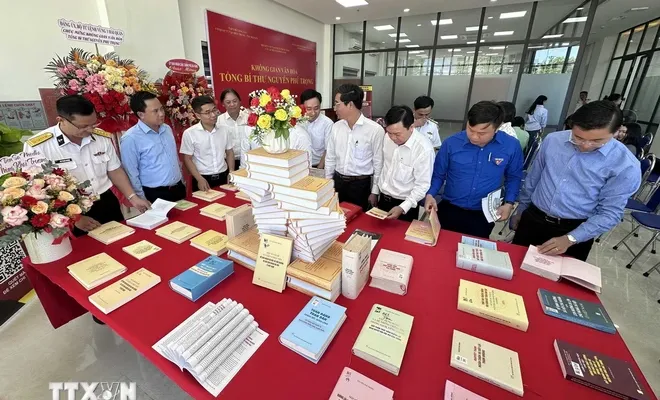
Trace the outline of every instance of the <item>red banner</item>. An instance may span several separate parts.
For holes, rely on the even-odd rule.
[[[248,94],[254,90],[275,86],[281,89],[288,88],[292,94],[299,95],[303,90],[316,87],[316,43],[249,23],[207,10],[207,34],[212,76],[213,89],[218,100],[222,91],[227,88],[233,88],[238,91],[245,105],[247,105]]]

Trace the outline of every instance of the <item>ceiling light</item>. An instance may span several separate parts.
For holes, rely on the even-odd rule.
[[[385,44],[385,41],[382,41],[382,44]]]
[[[571,44],[569,43],[562,43],[561,46],[568,46]]]
[[[528,49],[532,49],[545,48],[545,46],[541,45],[539,46],[529,46]]]
[[[421,24],[417,24],[417,27],[421,27],[423,25]]]
[[[636,11],[647,10],[650,8],[648,7],[634,7],[629,10],[631,11]]]
[[[506,36],[513,35],[514,33],[514,31],[498,31],[500,32],[496,32],[492,35],[497,36]]]
[[[425,53],[425,51],[423,50],[415,50],[413,51],[409,51],[410,54],[414,54]]]
[[[468,41],[467,44],[470,45],[478,43],[475,41]]]
[[[578,7],[577,10],[579,11],[584,9],[584,7]]]
[[[446,25],[453,24],[453,20],[450,18],[448,19],[440,19],[439,21],[433,20],[431,22],[434,26],[438,24],[441,25]]]
[[[407,8],[402,11],[406,13],[410,11],[410,9],[408,8]]]
[[[363,30],[361,29],[358,31],[361,33],[363,33]]]
[[[337,17],[334,19],[339,20],[341,19],[341,17]]]
[[[442,35],[439,37],[443,40],[448,40],[457,39],[458,37],[458,35]]]
[[[498,0],[489,0],[492,2],[496,2]]]
[[[348,8],[349,7],[353,7],[365,5],[368,5],[368,2],[364,0],[334,0],[338,3],[344,7]]]
[[[563,34],[549,34],[551,35],[546,35],[542,37],[542,39],[546,39],[559,38],[563,36]]]
[[[527,12],[526,10],[524,11],[520,11],[504,13],[501,13],[499,18],[502,19],[520,18],[525,16]]]
[[[407,45],[404,47],[411,48],[416,48],[420,47],[419,45],[415,44],[411,45]]]
[[[486,18],[488,19],[493,19],[493,16],[489,16],[489,17]]]
[[[395,33],[392,33],[390,34],[387,35],[393,38],[396,38],[397,34]],[[399,37],[407,37],[407,34],[402,32],[401,32]]]
[[[400,38],[399,43],[409,43],[410,41],[410,39],[401,39]]]
[[[465,53],[472,54],[475,52],[473,51],[468,51]]]
[[[587,21],[588,16],[585,16],[581,17],[575,17],[567,18],[567,19],[562,22],[564,23],[574,23],[583,22]]]
[[[379,31],[391,30],[396,29],[391,25],[380,25],[378,26],[374,26],[373,28]]]
[[[428,56],[425,54],[418,54],[417,57],[422,57],[426,58]]]
[[[473,31],[477,31],[479,30],[479,26],[469,26],[471,27],[467,27],[464,29],[468,32]],[[483,30],[487,30],[488,26],[486,25],[482,26]]]
[[[497,56],[500,54],[498,53],[489,53],[485,54],[485,56]]]
[[[492,46],[494,47],[489,47],[489,49],[493,50],[497,50],[504,49],[507,47],[505,46]]]
[[[460,52],[463,50],[459,49],[453,49],[453,52]]]

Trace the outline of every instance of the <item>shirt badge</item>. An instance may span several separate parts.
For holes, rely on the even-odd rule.
[[[106,154],[106,152],[102,151],[95,153],[94,156],[100,156]]]
[[[495,164],[499,166],[504,160],[503,158],[494,158],[494,160]]]

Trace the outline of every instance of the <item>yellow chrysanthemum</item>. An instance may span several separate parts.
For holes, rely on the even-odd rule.
[[[289,90],[287,89],[285,89],[281,91],[281,96],[285,99],[289,99],[291,95]]]
[[[286,121],[288,117],[287,112],[283,109],[277,109],[274,115],[277,120],[282,121]]]
[[[271,116],[267,114],[264,114],[258,117],[257,124],[258,126],[263,129],[270,129],[271,125]]]
[[[291,116],[294,118],[300,118],[302,115],[302,111],[300,107],[298,106],[296,106],[291,109]]]
[[[266,92],[259,97],[259,104],[261,107],[265,107],[271,100],[271,97]]]

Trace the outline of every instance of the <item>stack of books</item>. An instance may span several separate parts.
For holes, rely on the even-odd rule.
[[[333,302],[335,301],[341,292],[342,250],[343,244],[340,242],[335,242],[324,254],[321,258],[311,264],[300,259],[294,260],[287,268],[287,286],[302,293],[312,296],[317,296]]]
[[[104,244],[108,245],[135,233],[135,229],[115,221],[106,223],[93,230],[88,232],[88,236]]]
[[[251,199],[254,219],[259,234],[271,234],[291,237],[293,241],[293,257],[312,263],[318,260],[344,231],[346,224],[344,213],[339,204],[332,180],[310,176],[308,155],[306,151],[290,150],[281,154],[270,154],[262,148],[257,148],[246,153],[246,168],[231,173],[231,182]]]
[[[127,271],[126,267],[118,262],[106,253],[101,253],[68,266],[69,274],[88,290],[90,290],[104,283],[109,281]]]
[[[513,276],[513,267],[508,253],[490,249],[483,247],[477,247],[462,243],[458,243],[458,249],[456,259],[457,267],[463,269],[508,280],[511,280]]]
[[[217,304],[207,303],[151,347],[157,352],[177,365],[181,370],[186,369],[214,398],[218,395],[264,342],[269,334],[259,329],[256,320],[243,305],[226,298]]]
[[[260,242],[260,236],[255,226],[245,232],[229,239],[227,245],[228,252],[227,257],[237,263],[251,270],[255,269]]]
[[[381,249],[371,272],[371,279],[370,286],[396,294],[403,295],[407,293],[409,279],[411,274],[413,263],[413,256],[384,249]]]
[[[174,222],[157,229],[156,230],[156,235],[164,238],[174,242],[180,244],[194,237],[200,233],[201,229],[195,227],[184,223],[179,221]]]

